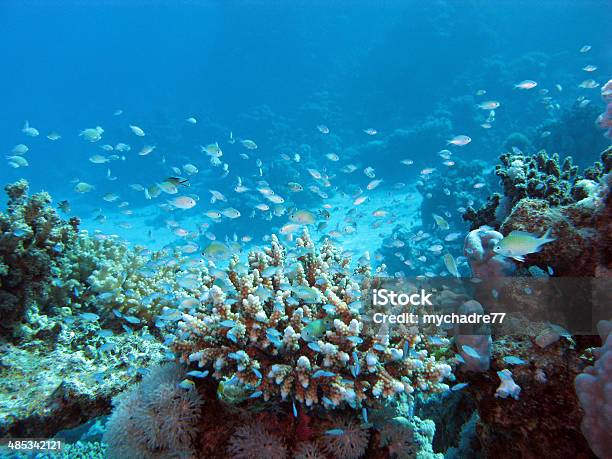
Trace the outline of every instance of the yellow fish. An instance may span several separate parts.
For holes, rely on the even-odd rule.
[[[494,248],[494,252],[505,257],[509,257],[521,262],[525,260],[524,256],[528,254],[539,252],[544,244],[554,241],[556,239],[550,237],[551,229],[549,228],[541,237],[537,237],[528,232],[520,231],[513,231],[507,236],[502,239]]]

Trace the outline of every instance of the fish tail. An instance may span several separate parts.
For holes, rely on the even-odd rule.
[[[548,228],[544,234],[539,238],[542,244],[554,241],[557,239],[549,236],[551,236],[552,228]]]

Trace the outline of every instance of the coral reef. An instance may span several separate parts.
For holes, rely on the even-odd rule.
[[[109,419],[103,439],[108,446],[108,457],[112,459],[141,458],[193,455],[193,443],[197,430],[197,423],[201,413],[203,401],[196,389],[182,388],[179,384],[185,375],[176,363],[168,363],[154,369],[143,381],[118,397],[113,402],[116,408]]]
[[[498,228],[503,235],[517,230],[540,234],[550,228],[556,240],[544,246],[542,251],[528,256],[526,265],[551,266],[556,274],[569,276],[602,275],[609,270],[612,257],[610,239],[612,204],[609,193],[612,167],[612,147],[602,153],[600,161],[584,171],[584,176],[579,175],[576,167],[568,159],[559,167],[556,156],[551,158],[541,153],[529,159],[519,155],[502,155],[504,166],[498,166],[498,172],[504,185],[504,197],[493,197],[488,203],[498,202],[494,208],[487,206],[476,213],[470,208],[464,217],[472,221],[473,225],[484,224]],[[479,270],[479,260],[471,260],[473,269]]]
[[[145,327],[139,332],[108,335],[109,330],[101,329],[98,323],[82,321],[71,322],[72,315],[58,317],[50,316],[46,318],[59,332],[53,339],[31,341],[24,349],[8,343],[0,347],[0,435],[37,436],[50,436],[59,430],[77,425],[85,420],[103,414],[109,407],[111,398],[147,373],[149,366],[158,364],[166,358],[166,348],[152,337]]]
[[[581,406],[585,413],[581,425],[581,429],[591,448],[598,457],[604,459],[609,459],[612,455],[610,448],[612,444],[612,433],[610,429],[612,422],[612,401],[610,397],[610,385],[612,381],[612,321],[601,321],[598,326],[603,345],[594,352],[596,359],[594,365],[586,368],[584,372],[578,375],[575,380],[575,387]]]
[[[409,419],[399,416],[394,418],[390,422],[386,423],[380,432],[380,447],[386,447],[389,457],[400,459],[441,459],[445,456],[440,453],[435,453],[432,448],[432,442],[435,432],[435,425],[433,421],[429,420],[423,420],[416,416],[414,416]]]
[[[287,448],[284,444],[282,438],[271,432],[261,423],[250,423],[238,427],[228,442],[227,452],[229,457],[237,459],[256,459],[264,457],[274,459],[282,459],[287,457]]]
[[[435,393],[449,388],[442,380],[451,375],[451,367],[430,355],[420,336],[404,336],[388,333],[365,332],[363,322],[361,296],[367,289],[372,278],[368,267],[359,265],[353,276],[348,270],[350,259],[344,258],[328,241],[318,250],[305,230],[304,235],[296,240],[296,250],[288,255],[275,236],[264,252],[249,253],[248,266],[241,266],[235,257],[227,268],[225,290],[213,284],[201,286],[207,290],[206,300],[191,314],[182,314],[173,346],[183,362],[197,363],[198,367],[209,370],[214,378],[240,386],[246,396],[268,400],[287,400],[310,407],[317,405],[332,409],[346,404],[354,408],[376,405],[383,398],[393,398],[399,394],[416,392]]]
[[[580,431],[581,409],[573,388],[573,380],[582,370],[584,365],[580,357],[580,352],[589,341],[582,340],[579,344],[568,338],[564,338],[544,348],[537,345],[534,338],[529,336],[499,337],[494,341],[492,351],[491,370],[487,372],[466,373],[463,377],[469,384],[464,390],[475,403],[479,418],[476,424],[477,440],[473,447],[484,457],[535,457],[539,456],[555,458],[580,457],[590,457],[589,448]],[[504,399],[494,396],[501,382],[498,373],[511,370],[513,379],[521,388],[519,401],[509,397]],[[517,357],[525,363],[509,366],[508,356]]]
[[[115,322],[115,328],[122,324],[132,327],[142,327],[144,323],[153,324],[153,319],[163,308],[196,295],[199,282],[206,279],[207,271],[203,263],[192,263],[180,249],[166,249],[153,253],[142,247],[129,248],[127,244],[114,238],[89,234],[85,231],[78,232],[78,219],[74,218],[67,222],[61,219],[51,205],[51,197],[45,192],[27,196],[28,184],[23,180],[6,187],[9,200],[6,213],[0,213],[0,252],[2,256],[0,264],[0,309],[3,319],[0,329],[0,334],[14,340],[34,339],[38,334],[54,334],[49,329],[50,321],[45,319],[46,314],[57,314],[57,308],[68,308],[75,313],[79,311],[99,314],[104,321]],[[114,308],[117,312],[114,316],[109,314]]]
[[[322,437],[321,441],[323,451],[337,458],[356,459],[364,456],[368,446],[370,432],[367,427],[363,427],[358,420],[347,417],[341,417],[334,420],[334,429],[341,429],[342,433],[341,435],[328,434]]]
[[[608,170],[604,171],[601,163],[597,163],[581,176],[571,157],[566,157],[561,165],[558,154],[550,156],[542,149],[537,154],[530,156],[519,153],[504,153],[499,157],[501,164],[497,165],[495,173],[500,179],[503,190],[503,195],[493,194],[483,208],[477,211],[473,207],[469,207],[464,214],[464,218],[472,223],[472,229],[485,225],[498,228],[503,220],[518,202],[525,198],[544,200],[552,206],[567,205],[588,197],[590,188],[595,185],[584,180],[598,181]],[[604,153],[601,158],[604,164],[609,163],[608,154]]]
[[[50,206],[51,196],[44,192],[28,196],[28,184],[24,179],[4,187],[9,197],[6,213],[0,211],[0,314],[2,318],[0,325],[0,335],[11,336],[31,305],[45,299],[48,287],[51,283],[54,272],[61,264],[62,252],[75,244],[78,223],[76,219],[66,222],[62,221],[54,209]]]
[[[107,459],[107,446],[99,442],[86,442],[78,441],[74,443],[63,443],[61,452],[45,453],[40,453],[36,454],[35,459]]]

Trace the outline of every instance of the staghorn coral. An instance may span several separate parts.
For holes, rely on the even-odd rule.
[[[197,363],[199,367],[211,369],[215,379],[239,384],[251,398],[262,396],[265,401],[292,400],[310,407],[317,405],[332,409],[347,404],[352,408],[375,405],[383,398],[392,398],[404,392],[436,393],[449,388],[442,381],[451,374],[451,367],[430,356],[420,336],[382,335],[364,331],[359,301],[372,280],[369,267],[359,265],[353,275],[347,270],[351,259],[345,258],[328,241],[318,250],[305,229],[303,236],[297,239],[295,250],[288,253],[275,236],[266,250],[249,253],[248,266],[240,267],[236,257],[231,261],[226,273],[227,279],[224,290],[217,285],[203,285],[208,297],[192,314],[183,314],[177,330],[173,348],[183,362]]]
[[[180,380],[184,378],[184,372],[176,363],[169,363],[155,368],[141,383],[114,399],[115,410],[109,419],[103,440],[108,446],[108,457],[112,459],[170,457],[193,455],[193,443],[197,430],[197,422],[200,416],[203,400],[196,390],[179,387]]]

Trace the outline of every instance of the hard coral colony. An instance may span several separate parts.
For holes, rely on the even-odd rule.
[[[317,250],[306,230],[302,237],[297,239],[295,250],[287,255],[276,237],[272,237],[271,246],[264,252],[251,252],[247,266],[240,267],[237,258],[230,263],[224,288],[212,284],[203,286],[207,300],[192,314],[185,314],[179,324],[173,349],[180,354],[182,361],[211,369],[213,377],[238,383],[248,396],[287,400],[308,407],[319,404],[330,409],[347,405],[353,408],[375,406],[383,399],[392,398],[401,393],[411,394],[415,391],[437,393],[449,388],[442,381],[451,374],[451,366],[435,360],[424,346],[420,336],[399,336],[392,333],[364,334],[362,293],[372,280],[369,267],[359,265],[354,276],[349,272],[350,259],[345,258],[328,242]]]

